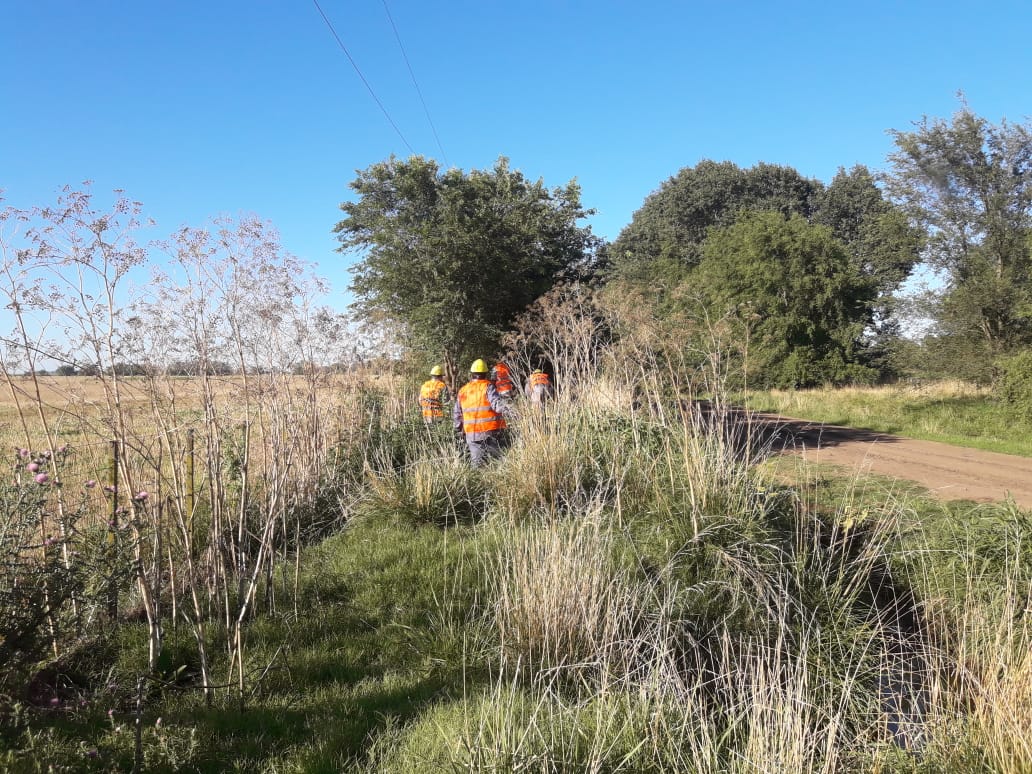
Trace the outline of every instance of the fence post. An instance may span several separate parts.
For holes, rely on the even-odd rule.
[[[112,507],[108,538],[112,566],[108,584],[108,615],[111,620],[116,620],[118,615],[118,591],[114,564],[118,557],[117,544],[117,533],[119,528],[118,515],[118,485],[119,445],[117,440],[111,440],[111,464],[109,482],[112,495]]]

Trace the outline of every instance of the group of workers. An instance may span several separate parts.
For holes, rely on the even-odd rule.
[[[477,467],[501,454],[506,440],[506,418],[512,415],[512,404],[516,391],[511,371],[505,363],[500,361],[490,369],[484,359],[477,359],[471,364],[469,381],[458,390],[452,414],[456,437],[464,439],[473,466]],[[445,420],[445,406],[451,399],[441,366],[435,365],[430,371],[430,377],[422,386],[420,392],[420,405],[424,421],[429,424]],[[538,411],[543,411],[545,405],[554,395],[551,378],[543,369],[537,368],[529,376],[524,388],[524,394],[529,404]]]

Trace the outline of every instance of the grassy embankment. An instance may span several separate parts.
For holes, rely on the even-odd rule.
[[[811,420],[1004,453],[1032,456],[1032,421],[994,399],[987,389],[960,382],[938,382],[919,385],[896,385],[876,387],[830,388],[788,391],[782,390],[750,392],[743,402],[752,409]]]
[[[256,676],[245,698],[220,690],[209,707],[195,687],[196,662],[185,627],[170,633],[159,682],[151,681],[138,712],[134,680],[145,665],[142,625],[123,625],[44,685],[58,701],[25,710],[7,726],[8,766],[14,771],[128,769],[139,732],[139,752],[153,771],[731,771],[1027,771],[1032,757],[1032,634],[1027,610],[1030,578],[1029,515],[1005,506],[956,509],[800,473],[801,489],[780,486],[741,452],[741,439],[672,410],[654,411],[661,401],[596,402],[584,394],[542,424],[522,424],[507,458],[483,473],[470,470],[449,443],[404,426],[364,464],[364,488],[345,531],[305,551],[297,565],[281,565],[271,589],[298,589],[294,600],[248,624],[247,668]]]

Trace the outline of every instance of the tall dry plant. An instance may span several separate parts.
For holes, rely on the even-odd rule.
[[[238,222],[217,221],[214,231],[183,229],[162,246],[171,258],[165,271],[154,273],[151,297],[137,305],[143,341],[149,345],[139,355],[154,366],[154,382],[169,403],[174,403],[181,388],[170,368],[175,363],[193,376],[189,388],[198,387],[203,417],[197,428],[205,447],[203,481],[207,489],[206,546],[194,547],[197,500],[184,484],[185,472],[181,463],[170,465],[176,497],[171,500],[185,553],[201,557],[207,570],[199,576],[192,567],[185,577],[188,584],[204,583],[205,598],[216,601],[228,632],[229,662],[242,695],[245,686],[243,626],[252,614],[259,586],[266,588],[266,605],[274,605],[272,574],[277,545],[283,552],[301,538],[303,512],[312,506],[332,474],[330,461],[337,407],[325,398],[331,391],[330,377],[319,364],[340,360],[342,319],[313,303],[323,288],[304,263],[283,252],[275,233],[255,218]],[[182,460],[182,434],[168,423],[180,421],[176,412],[163,412],[155,405],[154,422],[165,424],[166,437],[179,439],[180,447],[169,457]],[[191,621],[200,643],[205,612],[194,594]]]
[[[345,436],[340,425],[363,425],[339,401],[325,364],[345,361],[344,320],[315,303],[323,289],[308,265],[283,252],[275,232],[256,218],[216,221],[211,230],[183,228],[166,241],[144,246],[137,241],[142,227],[140,205],[119,195],[108,211],[97,208],[90,192],[64,191],[54,207],[3,211],[0,280],[16,322],[2,363],[29,449],[54,450],[59,430],[89,440],[75,449],[92,466],[91,477],[107,484],[107,499],[96,502],[113,538],[134,550],[135,599],[149,624],[149,667],[157,666],[167,622],[183,619],[195,634],[206,692],[213,684],[207,651],[211,626],[227,630],[229,668],[242,695],[245,675],[243,625],[253,613],[259,588],[264,588],[266,605],[274,605],[273,560],[297,545],[310,526],[303,521],[326,497],[325,486],[335,475],[335,451]],[[42,387],[39,375],[46,358],[86,376],[76,380],[51,379]],[[53,472],[66,485],[52,490],[59,501],[73,473]],[[158,250],[165,252],[165,262],[151,261]]]
[[[562,284],[536,301],[516,322],[513,330],[502,339],[516,373],[529,374],[532,369],[543,365],[553,370],[552,375],[560,392],[577,386],[594,383],[601,374],[604,355],[609,336],[606,316],[599,302],[596,290],[581,284]]]
[[[1014,535],[1000,550],[1006,558],[1002,578],[997,571],[988,571],[974,562],[968,564],[963,601],[959,610],[947,611],[943,606],[928,606],[929,627],[942,634],[921,654],[929,665],[922,697],[924,737],[929,753],[950,765],[963,766],[976,759],[989,770],[1009,774],[1027,771],[1032,757],[1032,610],[1032,583],[1028,563],[1027,535]]]
[[[19,232],[3,239],[3,291],[14,316],[15,333],[6,340],[9,358],[5,358],[4,375],[11,389],[28,447],[46,449],[53,459],[57,441],[40,387],[39,362],[45,357],[69,364],[87,365],[100,377],[105,423],[112,438],[125,438],[128,425],[123,399],[122,380],[116,366],[121,354],[127,276],[144,261],[144,249],[136,242],[136,232],[142,227],[139,204],[118,193],[110,209],[96,208],[89,192],[64,188],[53,207],[18,210],[9,207],[2,214],[3,225],[13,225]],[[150,660],[153,665],[161,648],[161,630],[157,610],[158,600],[149,578],[142,571],[144,555],[138,551],[136,558],[138,588],[150,626]],[[24,368],[33,390],[28,395],[15,395],[12,366]],[[64,500],[59,486],[54,493],[62,536],[67,538]],[[42,439],[35,438],[25,416],[35,412]],[[140,546],[138,520],[131,520],[136,546]],[[55,478],[61,480],[62,470],[54,470]],[[122,475],[132,476],[127,468]]]

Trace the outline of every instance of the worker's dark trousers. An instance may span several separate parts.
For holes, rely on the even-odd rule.
[[[467,445],[470,451],[471,463],[473,467],[478,467],[493,459],[501,455],[502,448],[500,440],[497,436],[490,436],[480,440],[472,440],[468,434],[466,437]]]

